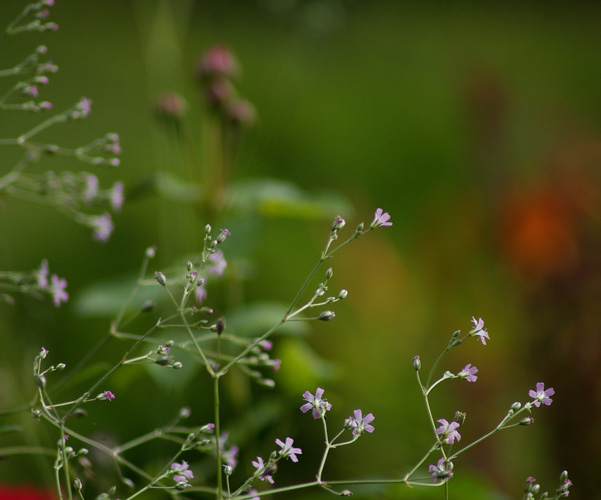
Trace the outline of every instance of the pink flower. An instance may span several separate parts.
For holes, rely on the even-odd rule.
[[[95,216],[91,218],[92,228],[93,226],[94,232],[93,237],[98,241],[107,242],[114,228],[111,217],[109,213],[106,213],[100,216]]]
[[[352,429],[353,436],[360,436],[363,432],[367,432],[372,433],[375,429],[371,422],[376,419],[371,412],[365,416],[362,415],[362,409],[358,409],[353,411],[354,415],[350,417],[345,420],[345,427]]]
[[[56,307],[60,306],[61,302],[66,302],[69,298],[68,294],[65,290],[67,286],[67,282],[64,278],[60,278],[56,275],[52,275],[51,278],[50,292],[53,298]]]
[[[450,444],[454,444],[455,440],[460,441],[461,437],[460,433],[456,430],[460,425],[459,423],[454,421],[450,423],[444,419],[439,419],[438,422],[442,425],[436,429],[435,433],[440,436],[441,440],[446,440]]]
[[[178,472],[172,478],[178,483],[188,483],[188,479],[193,479],[194,477],[192,470],[188,470],[189,466],[186,461],[182,461],[182,464],[174,463],[171,466],[172,471]]]
[[[287,437],[284,444],[280,439],[276,439],[276,444],[282,448],[279,453],[282,458],[290,458],[294,462],[298,462],[298,457],[297,459],[296,454],[302,454],[302,449],[292,446],[294,442],[292,438]]]
[[[315,396],[308,391],[303,394],[303,398],[305,399],[306,403],[299,408],[304,413],[312,409],[312,414],[314,419],[318,419],[328,411],[331,409],[332,405],[326,400],[322,398],[324,391],[325,390],[321,388],[317,388],[316,391]]]
[[[374,218],[370,226],[372,228],[387,226],[391,226],[394,224],[389,221],[391,217],[389,213],[385,212],[380,208],[378,208],[375,213]]]
[[[467,364],[464,368],[457,376],[460,378],[466,379],[469,382],[474,382],[479,378],[475,375],[478,371],[478,368],[469,364]]]
[[[551,405],[552,401],[551,397],[555,392],[553,388],[544,389],[544,383],[538,382],[536,385],[536,390],[530,390],[528,395],[534,399],[533,404],[538,408],[542,402],[545,405]]]
[[[480,317],[477,321],[474,316],[472,318],[472,322],[474,326],[473,327],[469,334],[471,336],[475,336],[481,341],[483,345],[486,345],[486,339],[490,340],[489,334],[484,328],[484,322]]]

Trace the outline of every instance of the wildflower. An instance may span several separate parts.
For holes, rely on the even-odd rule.
[[[223,252],[217,250],[209,256],[209,261],[213,264],[209,268],[209,272],[214,275],[218,276],[222,276],[226,267],[227,267],[227,262],[223,256]]]
[[[51,278],[50,292],[53,298],[56,307],[60,306],[61,302],[66,302],[69,297],[65,290],[67,286],[67,282],[64,278],[60,278],[56,275],[52,275]]]
[[[119,212],[123,204],[124,200],[124,187],[123,183],[118,181],[114,184],[112,189],[109,195],[111,206],[114,212]]]
[[[269,483],[274,484],[274,480],[271,474],[273,471],[272,469],[267,467],[262,458],[258,456],[256,461],[252,461],[252,465],[256,468],[259,475],[260,480],[264,481],[268,481]]]
[[[94,229],[93,237],[98,241],[104,242],[108,240],[114,228],[111,217],[109,213],[106,213],[100,216],[93,216],[91,219],[91,224]]]
[[[35,272],[37,280],[38,287],[41,289],[46,289],[48,286],[48,281],[49,269],[48,262],[45,258],[41,264],[39,270]]]
[[[82,194],[83,201],[89,202],[93,200],[98,194],[98,188],[99,182],[97,176],[90,174],[85,174],[85,188]]]
[[[308,391],[303,394],[303,397],[307,402],[300,407],[300,409],[304,414],[312,408],[312,414],[314,419],[318,419],[331,409],[332,405],[326,400],[322,398],[324,391],[325,390],[321,388],[317,388],[316,391],[315,396]]]
[[[252,495],[256,495],[249,499],[252,500],[260,500],[260,498],[257,494],[257,491],[254,489],[250,489],[248,493]]]
[[[477,321],[474,316],[472,317],[473,329],[469,332],[469,336],[476,336],[481,341],[483,345],[486,345],[486,339],[490,340],[489,334],[484,328],[484,322],[480,317]]]
[[[446,440],[450,444],[454,444],[455,440],[460,441],[461,437],[460,433],[456,430],[460,425],[459,423],[454,421],[450,423],[445,419],[439,419],[438,422],[442,425],[436,429],[435,433],[440,436],[440,440]]]
[[[417,355],[412,358],[412,364],[415,371],[419,371],[421,368],[421,362],[420,357],[421,356]]]
[[[439,479],[444,481],[450,479],[453,474],[452,472],[453,466],[452,462],[446,462],[446,458],[440,458],[436,465],[430,465],[429,470],[432,474],[432,479],[434,483]]]
[[[79,102],[75,106],[75,111],[72,112],[71,116],[76,119],[79,118],[85,118],[91,111],[92,100],[82,97]]]
[[[231,78],[236,76],[239,72],[239,67],[238,63],[228,48],[224,46],[215,46],[206,51],[201,57],[197,64],[197,70],[200,77],[208,79]]]
[[[392,226],[394,224],[389,221],[391,217],[389,213],[385,212],[380,208],[378,208],[375,213],[374,218],[370,226],[373,230],[378,227],[388,226]]]
[[[116,398],[115,394],[110,391],[107,390],[102,393],[103,398],[102,399],[110,401]]]
[[[292,446],[294,441],[291,437],[287,437],[284,444],[279,438],[275,440],[276,444],[282,448],[279,453],[282,458],[290,458],[294,462],[298,462],[298,457],[297,459],[296,454],[302,454],[302,449]]]
[[[545,405],[551,405],[552,401],[551,397],[555,392],[553,388],[544,389],[544,383],[538,382],[536,385],[536,390],[529,390],[529,396],[535,399],[533,402],[534,406],[539,407],[542,402]]]
[[[371,433],[375,430],[374,426],[370,424],[375,418],[371,412],[364,417],[363,417],[361,408],[354,411],[354,417],[352,416],[345,420],[345,427],[351,429],[354,436],[360,436],[364,431]]]
[[[188,469],[189,467],[188,463],[183,460],[181,464],[175,463],[171,464],[171,469],[177,473],[172,478],[178,483],[188,483],[188,479],[193,479],[194,476],[192,471]]]
[[[222,229],[220,233],[217,237],[215,241],[217,245],[223,243],[227,237],[231,235],[230,231],[227,229]]]
[[[195,291],[195,296],[197,302],[200,306],[205,299],[206,299],[207,295],[207,291],[205,287],[204,286],[204,280],[203,283],[198,285]],[[199,282],[200,283],[200,279]]]
[[[478,371],[478,368],[469,364],[467,364],[464,368],[457,376],[460,378],[466,379],[469,382],[474,382],[479,378],[475,375]]]

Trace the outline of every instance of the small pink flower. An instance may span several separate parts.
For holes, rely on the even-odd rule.
[[[478,372],[478,368],[469,364],[467,364],[464,368],[457,376],[466,380],[469,382],[475,382],[477,379],[476,373]]]
[[[391,215],[387,212],[383,212],[382,208],[378,208],[375,213],[374,218],[370,226],[372,228],[382,227],[387,226],[391,226],[394,224],[390,221]]]
[[[438,422],[442,425],[435,430],[436,434],[440,436],[441,440],[447,440],[449,444],[454,444],[455,440],[460,441],[461,437],[460,433],[456,430],[460,425],[459,423],[454,421],[450,423],[444,419],[439,419]]]
[[[281,439],[276,439],[276,444],[282,448],[279,453],[282,458],[290,458],[294,462],[298,462],[297,454],[302,454],[302,449],[292,446],[294,441],[291,437],[287,437],[285,443],[280,440]]]
[[[50,292],[53,298],[56,307],[60,306],[61,302],[65,302],[68,300],[69,296],[65,290],[67,286],[67,282],[64,278],[60,278],[56,275],[52,275],[51,278]]]
[[[530,390],[528,395],[534,399],[533,404],[537,407],[539,407],[541,403],[545,405],[551,405],[552,401],[551,397],[555,392],[553,388],[544,389],[544,383],[538,382],[536,385],[536,390]]]

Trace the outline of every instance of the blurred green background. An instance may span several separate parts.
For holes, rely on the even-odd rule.
[[[4,197],[0,214],[0,269],[33,269],[46,257],[53,272],[68,278],[71,301],[61,309],[19,296],[14,307],[1,305],[1,403],[4,408],[27,402],[32,394],[31,361],[42,345],[51,350],[52,360],[73,366],[109,330],[109,318],[83,307],[92,286],[135,274],[147,246],[157,244],[159,252],[152,271],[199,247],[205,222],[232,230],[224,249],[231,261],[226,282],[214,291],[216,309],[228,312],[244,304],[289,303],[317,258],[336,214],[347,218],[349,234],[358,222],[370,222],[376,206],[391,213],[394,225],[352,245],[334,261],[333,287],[348,288],[350,297],[336,308],[336,321],[308,326],[304,340],[289,336],[275,337],[275,354],[283,359],[275,392],[251,386],[232,373],[226,428],[256,399],[259,405],[237,437],[246,444],[235,479],[243,479],[256,455],[269,453],[273,439],[290,434],[304,451],[301,462],[280,467],[276,483],[312,480],[322,448],[319,425],[298,411],[302,392],[321,386],[334,406],[329,422],[343,421],[356,407],[375,414],[375,433],[332,455],[326,477],[401,477],[432,443],[410,359],[418,353],[427,369],[456,329],[469,330],[471,316],[483,317],[492,340],[484,347],[472,341],[451,355],[445,368],[457,373],[468,362],[480,368],[476,385],[458,381],[443,387],[434,405],[435,417],[451,419],[456,409],[468,412],[462,435],[466,443],[494,427],[513,401],[525,401],[538,380],[557,389],[554,404],[535,413],[536,425],[498,435],[456,461],[451,497],[465,500],[519,498],[527,475],[536,477],[544,488],[554,492],[561,470],[568,469],[574,485],[571,498],[601,498],[595,486],[599,460],[601,402],[599,300],[601,296],[601,181],[601,36],[599,3],[445,2],[330,0],[126,1],[80,2],[64,0],[52,8],[51,19],[61,26],[57,33],[20,35],[2,41],[1,67],[12,67],[40,43],[49,46],[49,58],[61,68],[40,95],[62,111],[85,95],[95,102],[89,119],[49,130],[45,139],[73,148],[111,131],[121,135],[122,167],[97,172],[106,185],[122,178],[129,196],[108,244],[94,242],[88,231],[50,210]],[[231,207],[200,210],[156,180],[158,171],[185,181],[208,167],[211,121],[194,68],[200,54],[215,44],[230,47],[243,69],[236,88],[257,110],[258,122],[243,134],[231,174]],[[183,385],[138,371],[115,376],[116,400],[94,411],[92,430],[120,442],[167,422],[187,397],[199,424],[212,419],[203,373],[189,372]],[[298,186],[301,203],[245,204],[239,202],[251,189],[242,182],[270,178]],[[52,480],[45,459],[11,460],[0,468],[1,481]],[[442,489],[356,488],[357,498],[443,498]],[[156,100],[167,91],[184,96],[188,111],[177,126],[157,119]],[[37,118],[4,111],[0,131],[6,138],[26,130]],[[56,441],[56,436],[24,414],[28,443]],[[38,169],[91,169],[70,159],[52,158],[40,162]],[[21,2],[4,2],[1,17],[5,25],[19,12]],[[126,347],[113,340],[104,353],[113,363]],[[2,164],[8,169],[19,156],[5,147]],[[310,491],[287,498],[326,498],[324,493]]]

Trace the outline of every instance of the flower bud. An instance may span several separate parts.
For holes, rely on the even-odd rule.
[[[47,383],[46,378],[44,375],[35,375],[34,379],[39,388],[43,389],[45,388]]]
[[[417,355],[416,356],[412,358],[412,361],[413,367],[416,372],[420,370],[421,368],[421,362],[420,357],[421,356]]]
[[[173,363],[172,368],[175,369],[180,369],[184,366],[183,365],[180,361]]]
[[[75,490],[80,491],[82,488],[82,484],[80,479],[78,478],[76,478],[73,482],[73,486]]]
[[[521,407],[521,403],[519,402],[514,402],[511,406],[511,410],[516,411],[518,411]]]
[[[150,246],[152,247],[148,247],[145,252],[145,257],[148,259],[154,258],[156,254],[156,247],[154,246]]]
[[[229,465],[224,465],[224,474],[227,476],[231,476],[233,472],[233,467],[232,467]]]
[[[211,225],[210,224],[206,224],[204,228],[204,233],[207,235],[211,233],[212,229]]]
[[[568,472],[569,471],[565,470],[561,473],[560,478],[560,482],[564,483],[567,479],[568,481]]]
[[[345,497],[349,497],[353,495],[352,491],[346,489],[340,492],[340,496]]]
[[[155,272],[155,278],[160,285],[162,286],[166,286],[167,280],[164,274],[160,272],[156,271],[158,272]]]
[[[232,78],[238,75],[239,71],[239,65],[230,50],[224,46],[215,46],[203,53],[197,62],[196,67],[198,76],[203,79],[228,78]]]
[[[338,216],[337,215],[332,225],[332,233],[341,229],[345,226],[346,222],[342,217]]]
[[[346,289],[342,289],[339,293],[338,295],[338,299],[343,300],[341,299],[345,299],[348,295],[348,291]]]
[[[329,311],[323,311],[319,316],[317,319],[323,321],[329,321],[335,318],[335,314],[333,311],[327,310]]]
[[[533,417],[526,417],[519,422],[519,425],[530,425],[534,423],[534,421]]]
[[[464,412],[456,411],[456,412],[454,416],[454,421],[460,424],[462,426],[465,421],[466,417],[466,413]]]
[[[194,267],[192,262],[190,261],[188,261],[186,265],[188,273],[189,271],[190,273],[193,269],[193,267]]]
[[[325,274],[327,280],[331,279],[333,276],[333,270],[332,268],[328,268]]]
[[[64,363],[59,363],[60,364],[56,365],[56,368],[54,368],[58,371],[61,371],[65,369],[66,368],[66,364]]]
[[[216,239],[216,244],[220,244],[224,242],[227,237],[227,236],[231,235],[231,234],[228,229],[222,229],[220,233]]]
[[[364,228],[364,223],[360,223],[357,227],[356,229],[353,237],[356,238],[360,237],[362,235]]]

